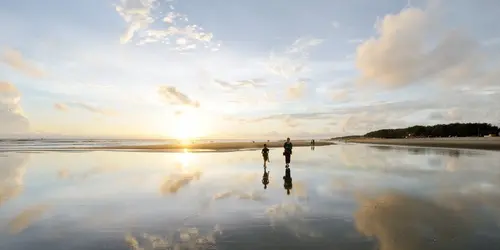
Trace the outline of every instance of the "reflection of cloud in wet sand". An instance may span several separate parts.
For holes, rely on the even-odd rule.
[[[270,220],[272,228],[275,228],[279,226],[282,226],[293,232],[298,238],[303,237],[320,237],[323,235],[321,233],[312,229],[309,225],[305,218],[306,209],[301,205],[296,203],[294,204],[280,204],[274,205],[268,208],[266,212]]]
[[[264,199],[263,194],[262,192],[255,192],[257,191],[251,192],[247,192],[231,191],[228,191],[224,192],[218,193],[213,196],[213,200],[219,200],[226,199],[232,197],[234,197],[241,200],[249,200],[260,201]]]
[[[380,245],[380,250],[418,250],[425,249],[429,250],[436,249],[460,249],[459,241],[467,236],[470,232],[469,224],[465,220],[459,212],[419,198],[411,197],[395,193],[383,195],[372,199],[363,198],[361,202],[359,210],[355,213],[355,225],[359,232],[367,236],[376,237]]]
[[[58,178],[61,179],[83,180],[86,180],[96,175],[108,173],[112,173],[123,169],[123,166],[109,164],[111,165],[104,165],[91,168],[87,171],[77,175],[73,174],[72,174],[70,170],[65,168],[58,170],[57,175]]]
[[[174,194],[175,193],[180,189],[185,186],[186,186],[194,180],[199,180],[201,173],[200,171],[195,171],[197,172],[178,174],[180,175],[174,175],[174,174],[167,177],[166,178],[160,187],[160,191],[162,195]]]
[[[131,249],[136,250],[143,250],[148,249],[152,250],[169,249],[216,249],[216,236],[222,234],[222,231],[217,224],[211,231],[205,234],[201,234],[199,228],[182,228],[174,232],[167,236],[152,235],[148,234],[143,234],[142,237],[135,237],[129,234],[124,239]]]
[[[0,207],[6,202],[21,193],[23,189],[23,180],[25,172],[25,165],[28,159],[28,154],[8,154],[6,155],[0,155]]]
[[[49,206],[45,205],[38,205],[27,208],[23,211],[8,223],[8,225],[9,229],[12,234],[16,234],[21,232],[25,230],[27,228],[35,221],[42,217],[43,214],[48,210]]]

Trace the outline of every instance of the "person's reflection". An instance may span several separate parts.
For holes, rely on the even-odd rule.
[[[290,190],[292,189],[293,185],[292,183],[291,172],[290,168],[286,168],[285,171],[285,176],[283,176],[284,182],[284,187],[287,191],[287,195],[290,195]]]
[[[315,150],[315,146],[311,146],[311,150],[314,151]]]
[[[262,178],[262,184],[264,185],[264,189],[267,189],[267,185],[269,184],[269,171],[265,171],[268,169],[265,167],[264,168],[264,172]]]

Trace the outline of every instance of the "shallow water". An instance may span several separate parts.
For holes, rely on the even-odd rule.
[[[77,152],[23,153],[5,152],[0,154],[0,249],[36,249],[40,250],[69,249],[355,249],[409,250],[426,249],[500,249],[500,152],[465,150],[413,148],[348,144],[314,148],[297,148],[294,152],[290,169],[291,183],[284,180],[285,170],[280,149],[270,149],[269,182],[265,190],[262,182],[263,168],[260,152],[251,151],[215,153]]]
[[[178,144],[179,140],[159,139],[104,139],[52,139],[0,139],[0,152],[25,151],[36,151],[53,150],[51,151],[60,150],[72,150],[80,148],[95,147],[106,147],[127,146],[150,145],[159,145]],[[252,141],[250,140],[240,140],[222,139],[214,140],[208,139],[206,140],[200,140],[192,141],[198,143],[221,142],[237,142]]]

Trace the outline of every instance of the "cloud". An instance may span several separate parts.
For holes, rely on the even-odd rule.
[[[415,8],[406,8],[397,14],[385,16],[377,25],[378,37],[370,38],[357,47],[356,64],[362,75],[362,82],[373,82],[387,86],[396,87],[410,84],[425,80],[437,79],[441,81],[457,80],[466,75],[472,76],[481,57],[478,48],[478,43],[455,30],[441,30],[431,15],[423,10]],[[432,34],[444,34],[440,37],[433,37]],[[430,46],[429,41],[437,41]]]
[[[62,111],[66,111],[68,109],[67,105],[66,105],[62,103],[56,103],[55,105],[54,103],[54,108],[57,110]]]
[[[205,230],[201,230],[195,227],[189,228],[184,227],[176,229],[175,228],[171,231],[165,232],[161,235],[157,235],[146,233],[144,233],[139,236],[135,237],[128,233],[125,237],[125,242],[131,250],[156,249],[211,249],[217,246],[217,236],[221,235],[222,231],[219,225],[215,225],[213,229],[204,233]]]
[[[485,40],[481,43],[484,46],[492,46],[499,45],[500,43],[500,37],[495,37],[493,38],[492,38]]]
[[[302,98],[305,94],[306,90],[306,81],[304,80],[300,80],[299,82],[292,86],[288,88],[287,93],[289,98],[296,99]]]
[[[323,39],[321,39],[308,37],[306,38],[300,38],[295,41],[289,48],[287,48],[285,53],[290,54],[302,54],[307,56],[309,55],[308,50],[310,48],[320,45],[323,41]]]
[[[213,34],[203,30],[203,28],[195,24],[190,24],[187,15],[179,13],[173,11],[175,9],[171,1],[145,0],[122,0],[115,7],[117,12],[127,24],[127,29],[119,40],[123,45],[135,39],[138,46],[150,43],[157,43],[168,44],[172,46],[172,50],[181,51],[186,51],[202,47],[217,51],[221,43],[212,43]],[[163,9],[167,6],[171,11],[166,12],[156,10]]]
[[[126,43],[130,41],[139,30],[146,28],[152,23],[154,22],[154,18],[150,15],[152,15],[152,10],[156,1],[154,0],[138,1],[140,0],[120,0],[121,4],[114,6],[116,10],[128,25],[126,32],[121,36],[120,41],[122,43]]]
[[[214,79],[213,82],[221,88],[225,90],[235,90],[242,87],[261,87],[265,86],[266,82],[264,79],[258,78],[254,78],[252,79],[242,80],[236,81],[232,83],[225,81],[217,79]]]
[[[17,196],[22,192],[23,188],[23,183],[24,175],[26,171],[25,168],[28,158],[28,154],[5,154],[0,156],[0,208],[5,203],[11,199]]]
[[[28,132],[30,128],[30,124],[28,119],[24,116],[23,111],[20,104],[21,94],[14,85],[8,82],[4,82],[0,81],[0,134],[6,135],[9,134],[23,133]]]
[[[322,39],[307,37],[296,39],[292,45],[285,49],[284,53],[277,55],[273,52],[271,52],[267,63],[267,68],[270,73],[286,78],[297,75],[302,72],[305,68],[306,62],[309,57],[309,51],[310,49],[319,45],[324,41]]]
[[[333,21],[332,24],[332,26],[336,29],[340,28],[340,23],[337,21]]]
[[[199,180],[200,176],[201,176],[201,172],[197,171],[196,172],[190,173],[186,173],[179,175],[172,175],[167,177],[164,181],[160,187],[160,193],[165,196],[165,195],[174,194],[178,192],[182,187],[186,186],[190,183],[195,180]]]
[[[347,42],[351,44],[360,44],[364,42],[366,40],[362,39],[349,39]]]
[[[21,52],[10,48],[6,48],[8,49],[5,49],[0,60],[1,61],[10,67],[32,77],[39,78],[46,76],[46,73],[41,69],[27,61],[22,55]]]
[[[349,90],[345,89],[336,89],[331,91],[331,96],[332,100],[337,101],[345,101],[349,99]]]
[[[427,200],[396,193],[391,193],[371,199],[362,198],[358,211],[354,214],[356,227],[359,232],[370,237],[376,237],[379,243],[381,250],[410,250],[427,249],[431,250],[436,249],[459,249],[466,248],[461,244],[472,232],[468,223],[461,214],[456,211]],[[428,230],[432,230],[432,236],[428,234]]]
[[[459,109],[455,108],[452,109],[444,111],[436,111],[429,114],[429,119],[434,120],[442,120],[450,122],[462,120],[462,115]]]
[[[167,86],[161,86],[158,90],[158,94],[168,103],[176,105],[176,104],[190,106],[195,108],[199,108],[200,107],[200,103],[189,98],[186,94],[182,93],[175,88],[177,87]]]
[[[221,192],[214,195],[213,195],[212,199],[215,200],[221,200],[226,199],[231,197],[235,197],[236,199],[245,200],[261,201],[265,198],[264,197],[262,192],[249,192],[231,191],[227,191],[225,192]]]
[[[23,231],[27,228],[35,221],[41,218],[43,215],[49,208],[49,206],[45,205],[37,205],[28,208],[24,210],[8,223],[8,226],[11,234],[17,234]]]
[[[109,116],[115,114],[115,112],[88,104],[80,102],[69,102],[67,103],[58,103],[54,104],[54,108],[60,111],[65,111],[69,110],[73,108],[84,110],[92,113]]]

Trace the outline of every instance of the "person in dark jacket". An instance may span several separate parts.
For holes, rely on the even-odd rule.
[[[290,138],[287,138],[287,140],[284,144],[284,150],[283,154],[285,157],[286,168],[287,167],[288,167],[291,160],[292,151],[293,145],[290,140]]]
[[[261,152],[263,157],[264,162],[264,166],[267,166],[267,164],[265,163],[270,162],[269,159],[269,147],[268,149],[267,144],[264,144],[264,147]]]

